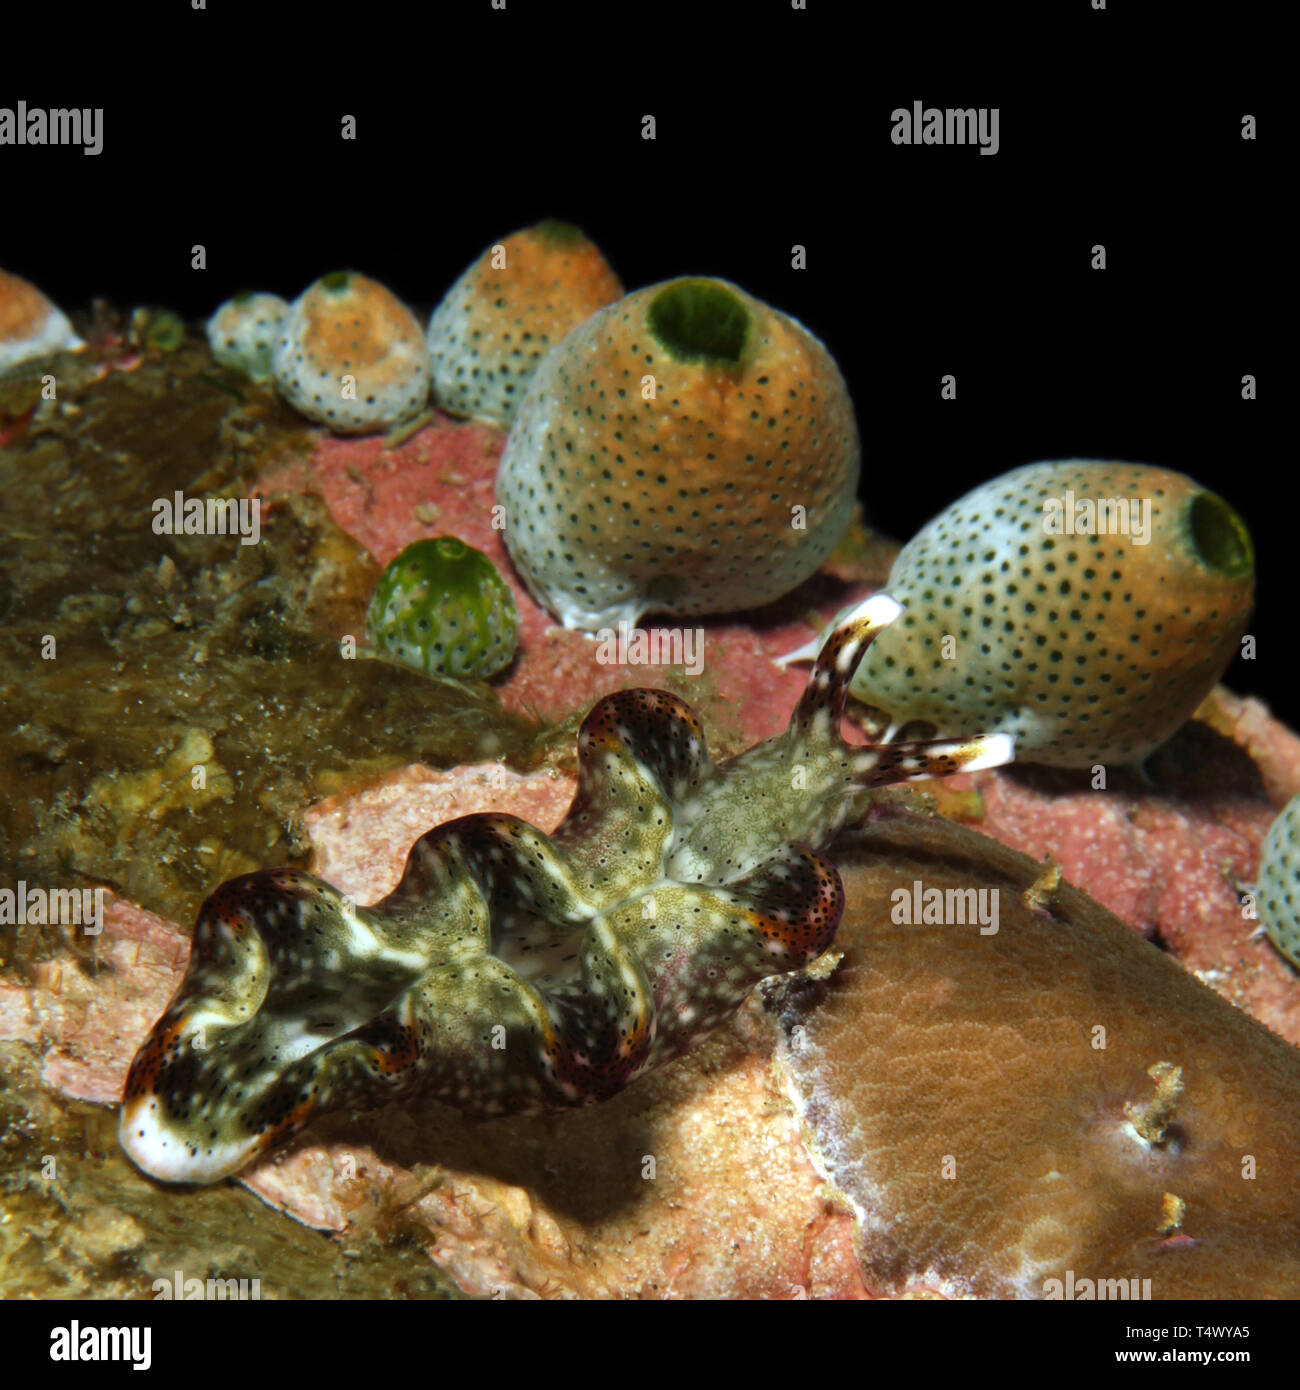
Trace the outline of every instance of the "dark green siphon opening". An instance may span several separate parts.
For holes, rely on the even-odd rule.
[[[583,240],[583,232],[573,224],[560,220],[547,218],[538,222],[532,230],[540,239],[555,245],[568,245]]]
[[[332,292],[338,292],[346,290],[349,286],[351,277],[350,272],[338,271],[325,275],[321,280],[322,289]]]
[[[1194,546],[1199,557],[1206,566],[1230,578],[1244,577],[1253,571],[1254,557],[1251,536],[1244,522],[1232,507],[1217,495],[1207,491],[1196,494],[1191,501],[1189,511],[1189,525]]]
[[[706,280],[683,280],[667,286],[655,296],[649,307],[648,321],[651,331],[666,350],[679,360],[707,362],[730,366],[738,365],[744,352],[750,324],[750,313],[734,292],[718,282]]]

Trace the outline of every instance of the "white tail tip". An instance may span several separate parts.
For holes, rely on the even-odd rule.
[[[1000,732],[975,741],[983,745],[983,751],[970,761],[963,763],[962,771],[970,772],[1003,766],[1013,762],[1015,757],[1015,744],[1013,736]]]
[[[881,592],[873,595],[844,614],[837,620],[835,627],[850,621],[866,620],[874,627],[884,627],[894,622],[903,613],[903,606],[887,593]]]
[[[824,638],[819,635],[795,650],[773,659],[774,664],[783,667],[795,662],[815,660],[820,651]]]

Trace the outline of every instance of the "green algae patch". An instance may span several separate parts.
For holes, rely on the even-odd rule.
[[[585,239],[582,231],[574,224],[557,219],[547,218],[536,223],[532,230],[544,242],[557,247],[575,245]]]
[[[504,710],[483,684],[437,679],[364,656],[365,606],[379,573],[372,559],[334,524],[317,498],[263,497],[255,545],[234,534],[175,534],[155,527],[186,510],[175,498],[241,500],[256,473],[306,452],[312,436],[268,391],[248,384],[242,403],[205,380],[211,365],[203,346],[189,342],[172,354],[72,392],[58,413],[0,451],[7,564],[0,576],[0,697],[9,719],[0,750],[0,864],[3,880],[57,886],[103,885],[179,923],[191,922],[206,893],[232,874],[304,859],[308,847],[298,817],[312,801],[413,761],[440,768],[495,757],[525,767],[535,760],[538,725]],[[36,927],[20,943],[18,966],[52,949],[52,934]]]

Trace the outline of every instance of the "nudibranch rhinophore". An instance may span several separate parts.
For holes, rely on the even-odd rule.
[[[823,564],[843,534],[855,500],[861,458],[855,416],[845,381],[827,348],[803,325],[720,279],[684,278],[641,289],[597,312],[566,336],[540,363],[508,436],[496,482],[508,549],[532,594],[568,627],[594,631],[656,611],[682,616],[732,612],[767,604],[798,586]]]
[[[372,908],[357,907],[329,884],[296,869],[267,870],[224,883],[201,908],[183,985],[132,1061],[122,1105],[119,1140],[136,1165],[159,1179],[205,1184],[231,1174],[298,1131],[323,1107],[380,1102],[415,1088],[473,1116],[595,1103],[676,1056],[730,1017],[759,979],[799,968],[828,948],[844,905],[839,875],[821,852],[875,786],[1004,764],[1014,751],[1007,737],[881,746],[849,746],[840,732],[847,685],[871,640],[901,609],[882,593],[850,612],[826,642],[786,731],[718,766],[709,758],[701,722],[686,703],[662,690],[631,689],[600,699],[580,727],[578,792],[562,824],[550,837],[509,814],[476,814],[440,825],[415,842],[396,890]]]
[[[339,435],[378,432],[416,417],[427,403],[429,384],[427,351],[423,331],[411,311],[384,286],[358,273],[345,271],[328,274],[312,284],[294,302],[282,321],[270,362],[276,391],[298,412]]]
[[[452,285],[432,315],[427,336],[434,402],[444,411],[509,426],[536,370],[550,348],[590,315],[623,295],[622,285],[598,248],[571,224],[549,219],[503,238],[486,250]]]
[[[917,721],[946,736],[1002,731],[1013,735],[1019,760],[1064,767],[1136,763],[1176,732],[1218,681],[1236,653],[1253,605],[1253,550],[1248,529],[1229,504],[1182,473],[1133,463],[1071,460],[1028,465],[982,484],[934,518],[899,552],[886,587],[909,611],[872,649],[853,681],[852,694],[888,717],[895,728]]]

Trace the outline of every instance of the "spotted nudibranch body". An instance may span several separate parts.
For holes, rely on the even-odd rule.
[[[231,1174],[298,1131],[323,1107],[382,1101],[416,1087],[470,1115],[484,1116],[598,1102],[679,1054],[730,1017],[760,978],[799,968],[831,945],[844,905],[839,875],[822,851],[874,786],[1000,764],[1013,756],[1008,737],[851,747],[840,736],[846,688],[867,645],[901,610],[888,595],[877,595],[847,615],[826,643],[786,731],[719,766],[710,761],[700,720],[684,702],[664,690],[630,689],[599,700],[579,729],[579,788],[566,818],[551,836],[507,814],[475,814],[440,825],[415,842],[396,890],[371,908],[357,907],[331,886],[304,872],[280,868],[237,878],[217,888],[200,911],[183,985],[132,1061],[121,1112],[120,1143],[138,1166],[159,1179],[205,1183]]]

